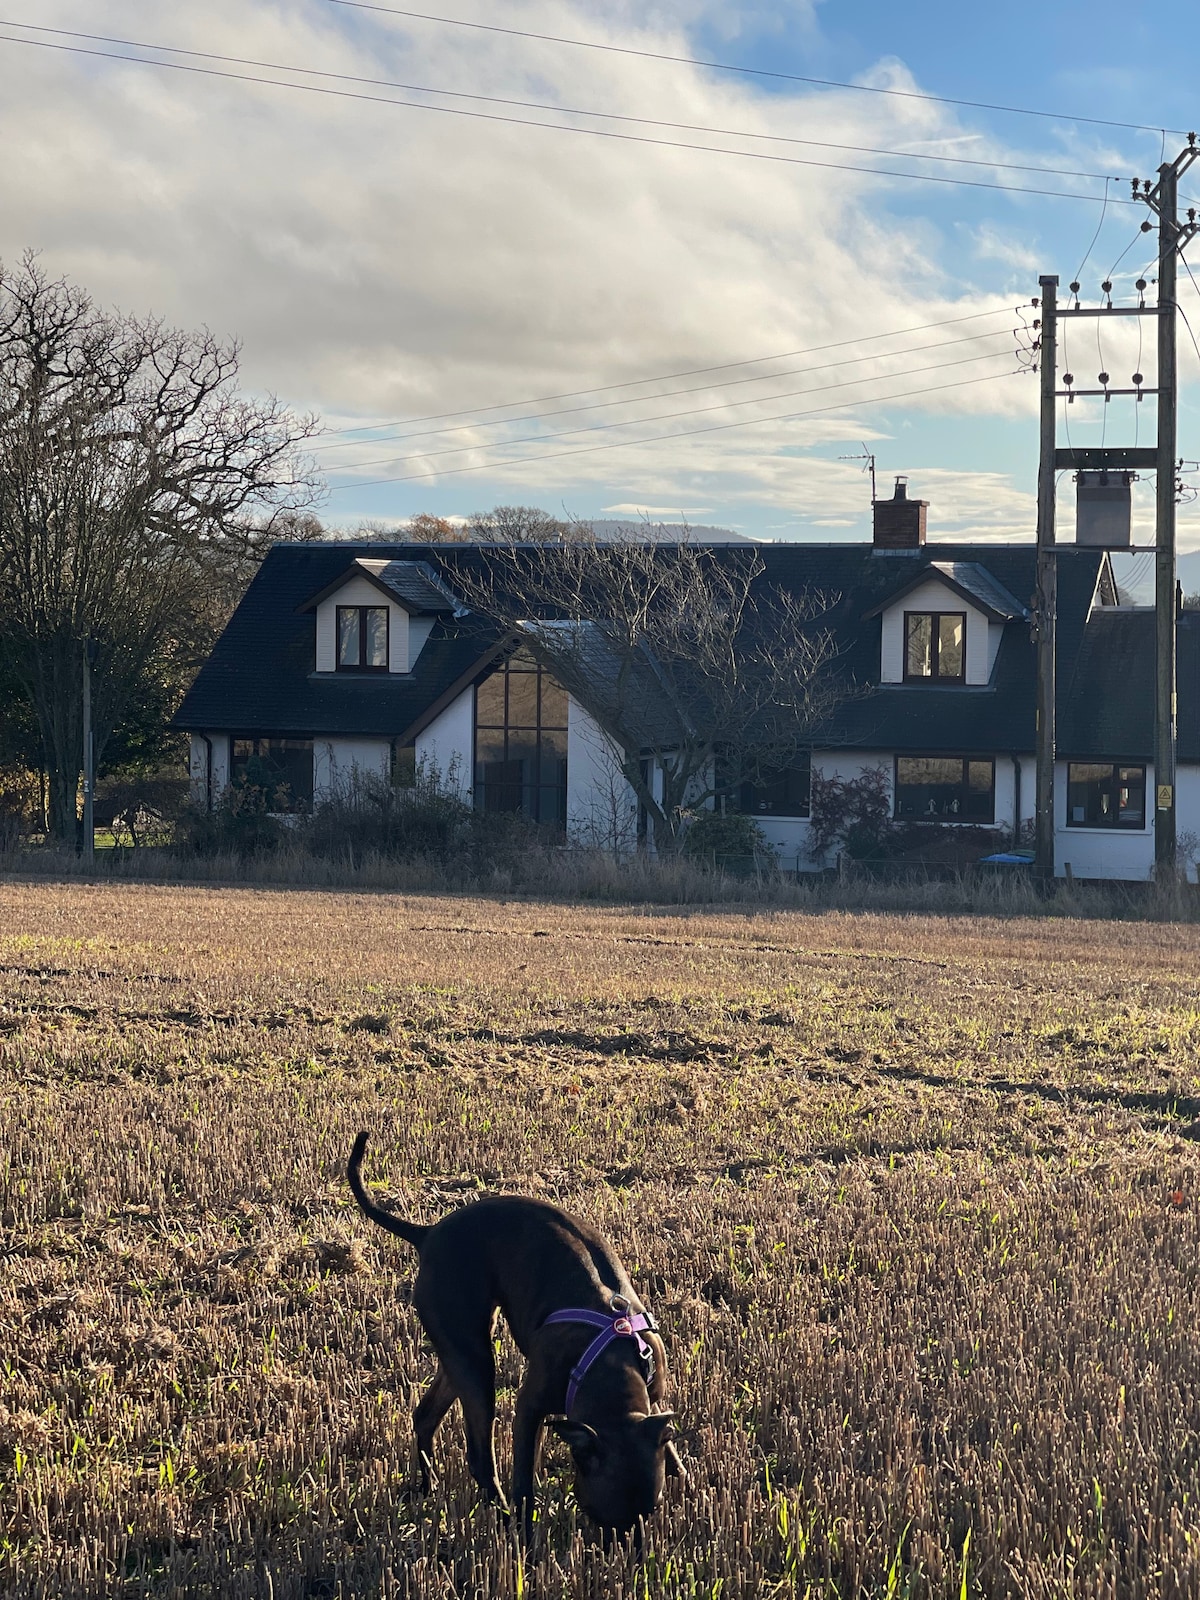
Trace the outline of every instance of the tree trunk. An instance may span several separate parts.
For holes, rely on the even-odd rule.
[[[78,801],[79,767],[62,766],[50,759],[48,778],[50,835],[55,842],[75,847],[79,826]]]

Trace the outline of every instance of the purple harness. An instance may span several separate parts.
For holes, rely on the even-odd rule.
[[[654,1356],[652,1347],[640,1336],[643,1331],[657,1331],[657,1323],[650,1313],[633,1313],[624,1296],[614,1295],[610,1301],[610,1312],[603,1312],[585,1309],[565,1309],[553,1312],[546,1317],[542,1325],[561,1323],[582,1323],[600,1330],[571,1371],[564,1412],[569,1415],[573,1409],[580,1383],[587,1372],[604,1350],[617,1338],[629,1338],[636,1341],[639,1356],[647,1372],[647,1383],[653,1382]]]

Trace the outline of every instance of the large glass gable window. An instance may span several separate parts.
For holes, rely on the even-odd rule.
[[[371,606],[357,607],[337,606],[337,666],[339,671],[386,671],[388,667],[388,608]]]
[[[475,804],[484,812],[522,812],[534,820],[565,828],[567,779],[567,694],[526,651],[518,651],[499,669],[476,687]]]
[[[994,822],[995,800],[995,775],[993,761],[951,757],[897,757],[895,775],[895,817],[899,820],[988,824]]]
[[[965,680],[965,613],[904,613],[905,654],[904,677],[906,681],[961,682]]]
[[[787,767],[760,773],[756,782],[745,781],[735,786],[736,810],[748,815],[788,818],[807,818],[810,813],[811,785],[811,759],[808,752],[800,753]]]
[[[1103,763],[1068,763],[1067,825],[1072,827],[1145,828],[1146,770],[1144,766],[1125,766]]]
[[[310,807],[313,799],[313,740],[291,739],[235,738],[232,742],[232,781],[236,786],[261,791],[265,799],[266,809],[276,812],[290,812]]]

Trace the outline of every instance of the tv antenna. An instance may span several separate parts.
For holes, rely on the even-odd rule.
[[[864,441],[861,454],[837,457],[839,460],[852,461],[862,461],[864,465],[862,471],[870,471],[871,481],[871,495],[872,505],[876,500],[876,459],[875,454],[868,450]]]

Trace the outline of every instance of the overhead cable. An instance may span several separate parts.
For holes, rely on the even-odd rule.
[[[455,476],[513,466],[521,466],[614,449],[696,437],[716,432],[769,423],[794,421],[867,405],[876,405],[959,388],[1021,374],[1022,369],[1016,368],[1005,373],[993,374],[900,392],[893,395],[860,398],[778,416],[748,419],[633,440],[619,440],[536,456],[517,457],[509,461],[491,462],[457,468],[436,468],[431,471],[362,482],[358,480],[335,486],[329,492],[334,493],[439,477]]]
[[[245,66],[419,94],[551,113],[719,136],[727,136],[859,154],[937,162],[995,170],[1079,178],[1092,181],[1111,181],[1112,175],[1075,169],[937,154],[932,152],[861,146],[830,141],[636,116],[573,106],[445,89],[301,66],[121,38],[0,18],[0,25],[58,37],[80,39],[234,65]]]
[[[651,395],[628,397],[564,408],[549,412],[527,414],[478,422],[470,421],[446,427],[382,436],[369,440],[348,440],[313,448],[317,450],[348,450],[373,443],[429,437],[482,428],[494,428],[616,407],[641,404],[672,397],[770,382],[784,378],[872,361],[881,361],[931,350],[951,348],[963,344],[1010,336],[1008,327],[989,332],[980,332],[950,340],[942,340],[892,351],[840,359],[804,368],[789,368],[778,372],[731,380],[718,384],[702,384]],[[727,403],[746,404],[764,403],[781,396],[764,395],[754,399]],[[626,421],[654,421],[654,417]]]
[[[859,173],[863,175],[1098,203],[1101,196],[927,173],[912,173],[892,169],[694,143],[608,129],[588,128],[457,107],[436,105],[310,83],[302,83],[174,61],[168,61],[46,39],[34,39],[0,33],[0,41],[36,48],[124,62],[193,75],[305,92],[321,96],[423,111],[437,114],[642,145],[702,152],[756,161]],[[1134,204],[1134,200],[1126,199],[1118,203]]]
[[[832,342],[812,347],[804,347],[770,355],[698,368],[687,369],[585,389],[498,403],[478,408],[398,419],[329,430],[330,433],[363,433],[396,426],[405,426],[457,417],[478,417],[493,411],[611,392],[616,389],[632,387],[719,372],[886,339],[902,337],[912,333],[979,320],[999,315],[1015,315],[1019,307],[1003,306],[990,310]]]
[[[611,423],[586,425],[582,427],[497,442],[486,448],[505,449],[526,444],[540,444],[552,440],[661,422],[749,405],[762,405],[824,390],[856,386],[878,380],[872,376],[808,387],[761,399],[738,402],[724,402],[667,413],[654,417]],[[464,454],[478,449],[479,445],[466,445],[352,464],[335,470],[346,473],[374,466],[399,465],[410,461],[430,460],[452,454]],[[892,379],[945,370],[984,360],[992,360],[1010,355],[1009,351],[993,351],[945,362],[933,363],[883,376]]]
[[[1183,134],[1183,130],[1165,129],[1158,125],[1148,125],[939,95],[884,86],[859,84],[599,42],[591,41],[436,15],[372,3],[367,0],[325,0],[329,3],[351,9],[403,17],[409,19],[598,51],[757,77],[829,88],[929,102],[1051,120],[1075,122],[1142,132]]]

